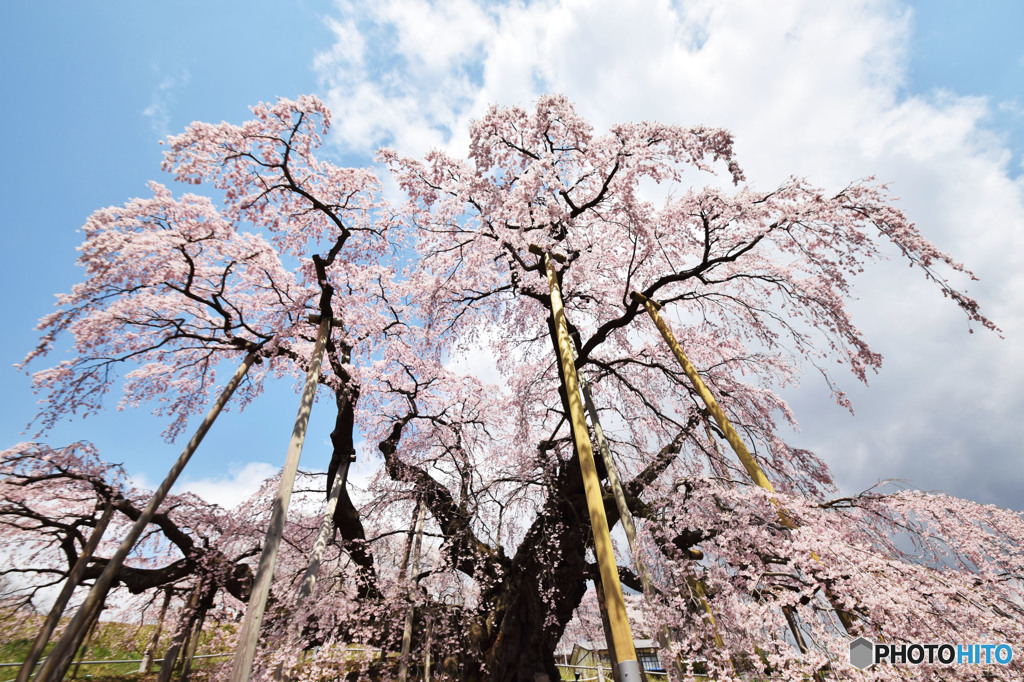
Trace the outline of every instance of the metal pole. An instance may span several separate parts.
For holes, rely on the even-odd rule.
[[[79,583],[106,528],[112,515],[113,505],[109,499],[100,518],[86,542],[81,554],[76,561],[69,574],[66,582],[52,607],[22,665],[15,682],[28,682],[68,602]]]
[[[550,289],[552,314],[569,409],[573,435],[580,463],[594,539],[594,546],[604,590],[616,653],[619,657],[618,668],[622,682],[641,682],[642,678],[627,617],[603,502],[603,497],[583,410],[564,309],[556,274],[550,255],[532,244],[529,250],[542,257]]]
[[[318,333],[293,429],[280,482],[249,602],[242,626],[229,680],[233,682],[248,682],[251,671],[261,625],[271,584],[288,508],[319,376],[323,351],[330,333],[331,319],[325,317],[320,321]]]
[[[180,474],[250,367],[257,357],[256,352],[249,352],[211,408],[153,496],[142,513],[123,540],[71,621],[64,633],[48,656],[35,680],[39,682],[59,682],[59,678],[51,677],[59,659],[65,657],[73,642],[87,624],[89,614],[106,596],[117,572],[152,518]]]

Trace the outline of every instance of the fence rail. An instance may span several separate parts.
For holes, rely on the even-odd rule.
[[[119,660],[83,661],[76,662],[81,665],[100,664],[112,664],[135,663],[139,663],[144,659],[123,659]],[[197,659],[231,656],[233,654],[227,653],[218,654],[197,655],[192,658]],[[0,663],[0,667],[20,667],[23,662],[16,662],[14,663]],[[162,663],[165,659],[161,658],[159,659],[154,659],[152,663]],[[45,658],[36,663],[37,666],[42,664],[46,660]]]

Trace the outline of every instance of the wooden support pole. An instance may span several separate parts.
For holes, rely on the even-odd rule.
[[[310,554],[310,558],[296,598],[297,605],[305,600],[311,594],[316,582],[323,557],[333,525],[333,516],[337,506],[341,491],[344,487],[351,460],[346,458],[338,468],[327,500],[316,540]],[[280,682],[286,679],[283,663],[279,663],[276,668],[273,676],[274,680]],[[289,637],[289,647],[299,639],[298,633]]]
[[[595,587],[600,615],[611,669],[613,682],[621,682],[618,672],[617,666],[618,660],[614,646],[614,637],[611,628],[611,624],[608,617],[607,604],[605,599],[603,585],[599,574],[594,577]]]
[[[138,671],[139,673],[148,674],[151,670],[156,649],[158,645],[164,622],[169,604],[172,597],[172,590],[168,588],[164,590],[164,598],[160,609],[158,618],[153,635],[146,649]]]
[[[636,292],[632,292],[633,299],[641,301],[682,367],[685,373],[735,452],[755,485],[774,493],[774,488],[739,436],[721,408],[685,354],[671,331],[658,312],[660,305]]]
[[[426,624],[425,648],[424,655],[424,671],[423,678],[424,682],[431,682],[431,655],[433,620],[428,620]]]
[[[676,357],[684,371],[740,460],[754,484],[770,492],[775,492],[774,488],[727,418],[724,412],[698,374],[658,311],[661,306],[638,292],[632,292],[630,297],[643,303],[647,311]],[[854,634],[855,627],[852,615],[840,606],[838,600],[827,586],[825,592],[837,616],[848,633]],[[783,525],[794,530],[797,525],[772,497],[772,502],[776,505],[778,517]],[[818,555],[812,550],[811,557],[820,562]],[[801,636],[797,631],[793,636],[799,640]]]
[[[600,453],[607,472],[609,481],[627,540],[645,594],[651,594],[653,590],[648,572],[635,545],[636,539],[636,529],[632,514],[628,508],[622,483],[618,473],[594,403],[588,382],[580,376],[580,384],[585,403],[598,444]],[[706,614],[712,627],[714,641],[717,648],[724,649],[724,643],[718,630],[717,623],[706,597],[702,580],[692,575],[688,577],[699,587],[694,592],[697,596],[698,604]],[[668,652],[671,640],[667,627],[663,626],[658,632],[659,645]],[[673,658],[677,673],[682,677],[686,675],[680,660]]]
[[[336,509],[340,494],[346,483],[350,460],[346,457],[341,463],[334,478],[325,507],[323,516],[319,530],[298,595],[298,601],[303,601],[310,595],[315,584],[333,525],[333,516]]]
[[[179,622],[161,662],[160,671],[157,678],[157,682],[170,682],[178,662],[179,656],[187,646],[190,634],[201,599],[203,587],[201,579],[191,591],[188,600],[180,617]]]
[[[552,317],[569,409],[572,431],[580,463],[593,533],[595,553],[598,563],[612,631],[614,647],[619,659],[618,668],[622,682],[641,682],[642,678],[628,621],[605,511],[602,492],[584,414],[564,309],[557,278],[551,255],[532,245],[529,251],[541,256],[550,289]]]
[[[111,518],[113,507],[112,502],[108,500],[101,516],[86,542],[80,555],[71,570],[61,592],[54,603],[23,663],[14,682],[28,682],[55,628],[75,589],[81,580],[96,548]]]
[[[254,583],[240,633],[229,680],[233,682],[249,682],[260,630],[283,532],[288,508],[312,406],[318,383],[323,352],[329,336],[331,325],[331,319],[322,319],[319,325],[318,334],[308,370],[283,469]]]
[[[71,673],[71,678],[77,678],[81,668],[82,661],[85,660],[88,649],[95,635],[98,628],[101,613],[103,609],[103,605],[96,611],[87,635],[79,647],[77,647],[78,651],[78,659]]]
[[[408,664],[414,621],[415,609],[412,594],[417,588],[416,582],[419,570],[419,562],[421,550],[423,525],[424,525],[426,506],[422,498],[418,498],[418,510],[415,533],[412,549],[410,577],[410,602],[404,623],[401,648],[399,660],[398,682],[407,682],[408,676]]]
[[[257,357],[256,352],[249,352],[213,405],[149,502],[124,539],[83,602],[46,660],[35,678],[36,682],[59,682],[60,677],[53,677],[53,672],[61,659],[68,656],[73,642],[87,625],[89,614],[104,600],[117,572],[155,514],[158,508],[222,410]]]
[[[200,638],[208,609],[205,604],[201,606],[189,640],[184,648],[184,655],[182,659],[180,681],[186,681],[190,679],[191,669],[198,647]]]

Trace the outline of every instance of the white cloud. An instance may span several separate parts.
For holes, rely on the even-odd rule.
[[[232,509],[256,492],[265,480],[278,474],[281,468],[264,462],[251,462],[243,464],[233,463],[229,465],[227,474],[197,479],[183,479],[177,483],[173,491],[177,493],[186,492],[194,493],[208,502],[215,503],[226,509]]]
[[[150,103],[141,113],[145,118],[149,119],[152,131],[158,136],[162,138],[170,134],[170,108],[175,100],[175,90],[187,86],[190,79],[189,71],[185,71],[178,77],[163,77],[153,90]]]
[[[856,321],[888,361],[868,391],[849,386],[859,412],[855,420],[828,405],[827,393],[811,378],[800,392],[787,394],[805,428],[797,441],[817,448],[835,467],[845,488],[858,487],[880,477],[904,477],[926,488],[940,488],[1017,508],[1024,475],[1018,468],[1024,363],[1017,340],[1024,330],[1019,294],[1024,288],[1024,181],[1014,176],[1004,138],[990,130],[993,103],[983,98],[907,90],[908,51],[914,26],[911,10],[896,0],[685,1],[552,0],[482,6],[462,0],[453,8],[417,0],[387,0],[377,3],[339,5],[338,44],[316,62],[329,103],[338,115],[336,142],[367,153],[383,142],[413,156],[438,145],[459,156],[466,152],[466,124],[493,103],[528,105],[543,91],[565,92],[598,127],[619,121],[654,119],[672,123],[721,125],[734,131],[740,161],[752,185],[767,189],[793,173],[834,190],[869,174],[889,183],[925,235],[966,263],[983,279],[967,287],[1006,333],[1006,342],[986,333],[967,336],[963,317],[915,272],[896,262],[874,267],[857,284]],[[472,356],[466,362],[483,368],[487,358]]]

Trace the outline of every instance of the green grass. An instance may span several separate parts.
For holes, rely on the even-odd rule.
[[[98,682],[126,681],[143,682],[155,682],[160,664],[154,664],[152,673],[144,675],[137,672],[146,647],[153,634],[154,626],[109,622],[101,622],[90,642],[84,656],[75,657],[87,661],[118,660],[130,660],[126,663],[81,665],[78,669],[76,678],[72,676],[76,669],[74,665],[70,668],[67,679],[88,679]],[[42,622],[42,617],[29,617],[24,620],[13,634],[16,638],[0,643],[0,663],[20,663],[24,661]],[[193,663],[193,680],[205,680],[204,671],[224,659],[196,659]],[[162,657],[169,643],[172,627],[165,626],[158,649],[157,658]],[[18,667],[0,667],[0,682],[8,682],[16,678]],[[217,653],[204,651],[204,645],[212,638],[211,634],[204,632],[201,636],[197,653]],[[44,651],[44,656],[52,649],[56,640],[52,639]]]

